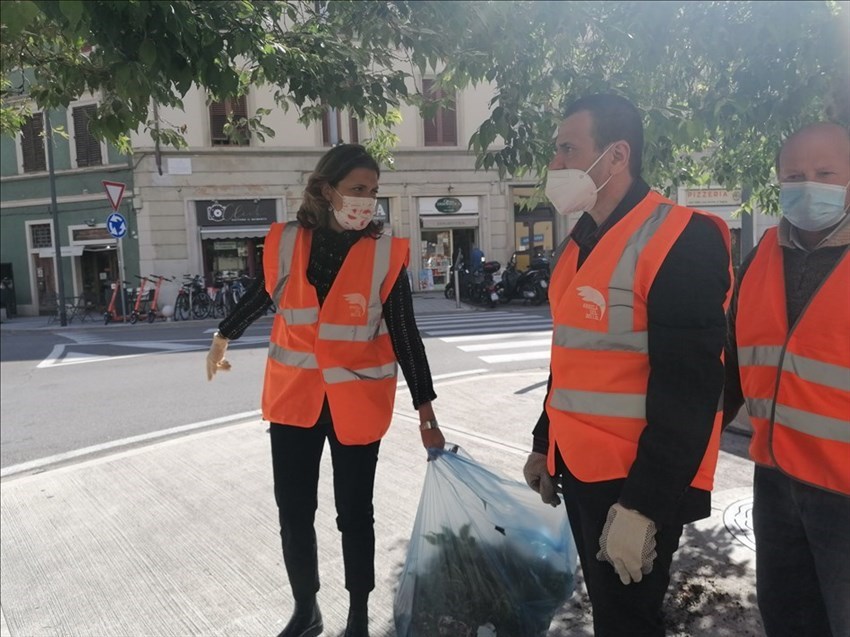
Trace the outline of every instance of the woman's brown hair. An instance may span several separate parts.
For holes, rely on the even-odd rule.
[[[362,145],[354,144],[341,144],[334,147],[322,156],[308,180],[297,215],[300,225],[306,229],[327,228],[332,212],[330,203],[324,196],[322,192],[325,185],[334,187],[352,171],[357,168],[366,168],[374,171],[380,177],[380,166]],[[383,230],[383,221],[373,220],[367,227],[359,231],[360,234],[376,238],[380,236]]]

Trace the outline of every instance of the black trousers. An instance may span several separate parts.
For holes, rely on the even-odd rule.
[[[305,428],[273,423],[270,428],[275,498],[278,505],[284,561],[295,600],[306,599],[316,594],[319,589],[317,546],[314,524],[321,457],[326,438],[330,445],[333,469],[334,496],[337,514],[337,527],[341,533],[345,575],[345,587],[354,595],[367,595],[375,586],[374,567],[375,540],[373,509],[373,488],[380,441],[363,446],[345,446],[337,440],[331,421],[321,421],[311,428]]]
[[[561,475],[564,499],[591,603],[595,637],[662,637],[665,633],[662,605],[669,584],[671,563],[683,530],[683,524],[665,525],[656,534],[656,550],[658,554],[651,573],[644,575],[639,583],[622,584],[612,565],[596,558],[599,548],[599,541],[610,506],[617,502],[625,480],[614,480],[595,483],[581,482],[569,472],[557,451],[557,470]]]
[[[850,637],[850,498],[804,484],[774,469],[756,465],[754,477],[754,499],[753,518],[756,546],[756,586],[758,603],[766,634],[770,637]]]

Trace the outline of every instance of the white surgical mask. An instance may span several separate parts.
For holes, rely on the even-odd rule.
[[[591,210],[596,204],[598,192],[610,181],[611,176],[598,188],[588,173],[604,156],[613,145],[609,145],[587,170],[571,169],[552,170],[548,172],[545,194],[560,214],[565,215],[578,212]]]
[[[367,197],[358,197],[342,195],[334,188],[334,190],[342,199],[342,207],[338,210],[331,205],[336,220],[343,229],[348,230],[363,230],[372,220],[376,212],[377,202],[377,198]]]
[[[811,231],[818,231],[827,229],[839,223],[846,212],[845,200],[847,186],[841,186],[808,181],[806,182],[789,182],[780,184],[780,205],[783,216],[794,226],[802,230]]]

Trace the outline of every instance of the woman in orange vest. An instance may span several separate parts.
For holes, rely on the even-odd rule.
[[[375,546],[372,495],[380,441],[390,425],[396,389],[397,368],[400,364],[419,415],[421,440],[425,448],[443,448],[444,441],[431,405],[435,395],[425,351],[414,318],[407,268],[409,241],[384,235],[382,222],[374,219],[380,168],[361,145],[345,144],[332,148],[321,158],[309,179],[296,222],[273,224],[264,243],[263,276],[220,324],[207,357],[208,379],[231,366],[224,356],[229,341],[235,339],[273,304],[277,307],[273,323],[262,397],[263,418],[270,422],[275,498],[278,506],[284,559],[295,602],[293,616],[278,637],[312,637],[324,631],[316,596],[319,586],[316,538],[314,527],[320,461],[326,438],[332,453],[337,524],[342,536],[346,586],[351,598],[345,637],[368,636],[368,595],[374,587],[374,558]]]
[[[778,227],[770,229],[740,267],[738,285],[731,309],[723,422],[730,423],[745,402],[754,429],[749,453],[755,463],[753,521],[756,544],[756,577],[758,602],[767,637],[850,637],[850,215],[850,132],[835,123],[817,123],[797,131],[783,143],[776,167],[780,185],[780,205],[783,215]]]

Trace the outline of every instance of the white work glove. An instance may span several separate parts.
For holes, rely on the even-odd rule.
[[[600,549],[596,556],[599,561],[606,561],[612,565],[625,586],[632,582],[640,582],[643,575],[652,571],[654,561],[657,556],[655,535],[657,530],[654,522],[637,511],[626,508],[617,503],[610,507],[602,533],[599,540]]]
[[[231,367],[230,363],[224,358],[229,341],[216,331],[213,336],[213,340],[206,358],[206,368],[208,381],[212,380],[218,370],[229,371]]]
[[[539,493],[543,502],[556,508],[560,503],[560,499],[557,494],[553,477],[549,474],[547,466],[547,455],[536,452],[531,452],[528,457],[523,472],[526,482],[531,489]]]

